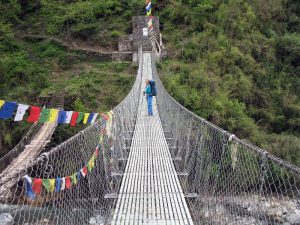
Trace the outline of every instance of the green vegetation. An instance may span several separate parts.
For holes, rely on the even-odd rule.
[[[132,86],[136,72],[136,68],[129,63],[100,62],[94,57],[85,55],[81,52],[73,51],[69,51],[63,47],[52,41],[30,40],[23,41],[17,38],[16,30],[20,31],[20,27],[22,28],[34,18],[44,18],[39,15],[42,11],[39,11],[41,6],[39,1],[29,1],[25,4],[26,1],[21,1],[23,5],[16,1],[7,1],[4,3],[0,2],[0,7],[1,11],[6,13],[0,15],[0,99],[1,99],[42,106],[50,93],[56,93],[66,91],[64,108],[67,110],[75,110],[89,112],[102,112],[110,110],[120,102],[126,95]],[[0,135],[0,158],[16,145],[31,125],[26,122],[18,123],[10,121],[0,121],[0,128],[3,132]],[[65,140],[85,127],[83,125],[73,128],[66,125],[60,125],[55,133],[51,145],[53,146]],[[119,35],[116,31],[114,36]]]
[[[160,65],[160,73],[167,90],[182,104],[199,115],[229,131],[235,133],[241,138],[245,138],[258,145],[269,150],[279,156],[300,165],[300,79],[299,75],[300,69],[300,2],[295,0],[286,0],[267,1],[263,0],[245,1],[236,0],[222,1],[203,0],[199,1],[171,1],[158,3],[159,13],[165,39],[171,57]]]
[[[233,133],[271,151],[281,157],[300,165],[300,80],[299,76],[300,54],[300,2],[296,0],[170,0],[166,1],[156,1],[154,11],[160,18],[162,33],[170,57],[160,65],[160,74],[167,89],[179,102],[197,114]],[[76,52],[68,52],[63,48],[50,42],[20,42],[14,37],[21,33],[26,33],[55,36],[73,42],[99,46],[108,49],[116,48],[118,37],[131,32],[131,16],[144,14],[144,1],[136,0],[125,1],[69,0],[60,1],[54,0],[10,0],[0,2],[0,48],[0,97],[34,104],[36,96],[45,96],[48,92],[67,88],[68,107],[80,109],[84,107],[93,110],[105,110],[116,104],[125,94],[132,81],[128,74],[134,74],[134,68],[127,69],[128,65],[121,64],[117,66],[112,63],[99,63],[89,59]],[[11,142],[15,138],[5,137],[6,142]],[[114,96],[109,98],[105,95]]]
[[[127,33],[131,32],[131,16],[143,13],[143,1],[137,0],[125,1],[116,0],[100,1],[96,0],[82,1],[64,1],[42,0],[31,1],[25,0],[22,9],[25,19],[22,24],[22,28],[34,33],[61,36],[65,38],[79,38],[88,42],[96,42],[103,47],[111,47],[116,46],[116,42],[119,37]]]

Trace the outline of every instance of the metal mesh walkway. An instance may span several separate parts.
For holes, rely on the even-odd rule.
[[[153,108],[154,116],[147,116],[147,107],[145,98],[141,94],[137,122],[134,133],[129,156],[122,182],[118,200],[113,218],[112,224],[155,224],[159,225],[168,224],[193,224],[190,213],[187,206],[182,189],[180,185],[164,134],[156,105],[155,98],[153,102]],[[152,79],[151,62],[151,53],[144,53],[143,58],[143,63],[142,80],[148,79]],[[141,93],[145,85],[142,82]]]

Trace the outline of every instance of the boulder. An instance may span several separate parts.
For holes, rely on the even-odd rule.
[[[293,225],[297,225],[300,224],[300,215],[295,213],[292,214],[287,217],[287,221],[291,224]]]
[[[0,216],[0,225],[13,225],[14,221],[13,217],[8,213],[1,213]]]

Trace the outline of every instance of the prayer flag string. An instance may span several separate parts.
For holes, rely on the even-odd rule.
[[[95,123],[100,114],[102,118],[102,114],[97,113],[93,113],[70,111],[65,111],[63,110],[43,108],[14,102],[10,102],[2,100],[0,100],[0,119],[12,119],[16,122],[24,120],[24,116],[27,122],[32,123],[38,122],[41,123],[47,123],[70,124],[70,126],[75,126],[79,124],[91,124]]]
[[[111,126],[113,115],[112,111],[106,114],[101,114],[102,119],[103,121],[100,133],[99,142],[94,151],[89,161],[87,161],[84,167],[73,173],[69,175],[64,177],[48,178],[32,178],[27,175],[23,177],[25,185],[25,192],[28,199],[35,200],[36,196],[41,194],[43,190],[47,193],[57,193],[71,188],[79,183],[81,179],[84,179],[89,174],[91,174],[96,165],[96,161],[99,156],[99,150],[104,136],[110,138],[111,132],[112,127]],[[89,115],[85,117],[89,120],[94,120],[96,114],[92,115]]]

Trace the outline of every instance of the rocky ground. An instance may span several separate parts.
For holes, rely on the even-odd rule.
[[[210,207],[202,209],[202,218],[207,221],[208,224],[216,224],[237,225],[241,224],[248,225],[265,225],[274,224],[293,225],[300,224],[300,199],[286,197],[282,198],[277,197],[279,196],[267,197],[260,197],[257,195],[249,195],[241,197],[234,197],[218,199],[216,200],[211,198],[210,200],[206,199],[206,202],[216,202],[210,205]]]
[[[275,224],[290,225],[300,225],[300,199],[298,198],[281,197],[277,196],[261,197],[255,194],[242,196],[221,198],[203,197],[202,205],[206,207],[200,207],[201,220],[201,224],[213,224],[236,225],[271,225]],[[12,215],[4,211],[0,211],[0,225],[12,225],[14,224]],[[103,224],[103,218],[99,217],[94,217],[90,219],[89,224]],[[49,220],[45,219],[40,221],[36,224],[25,224],[28,225],[50,225]],[[193,213],[198,213],[200,212],[193,211]]]

